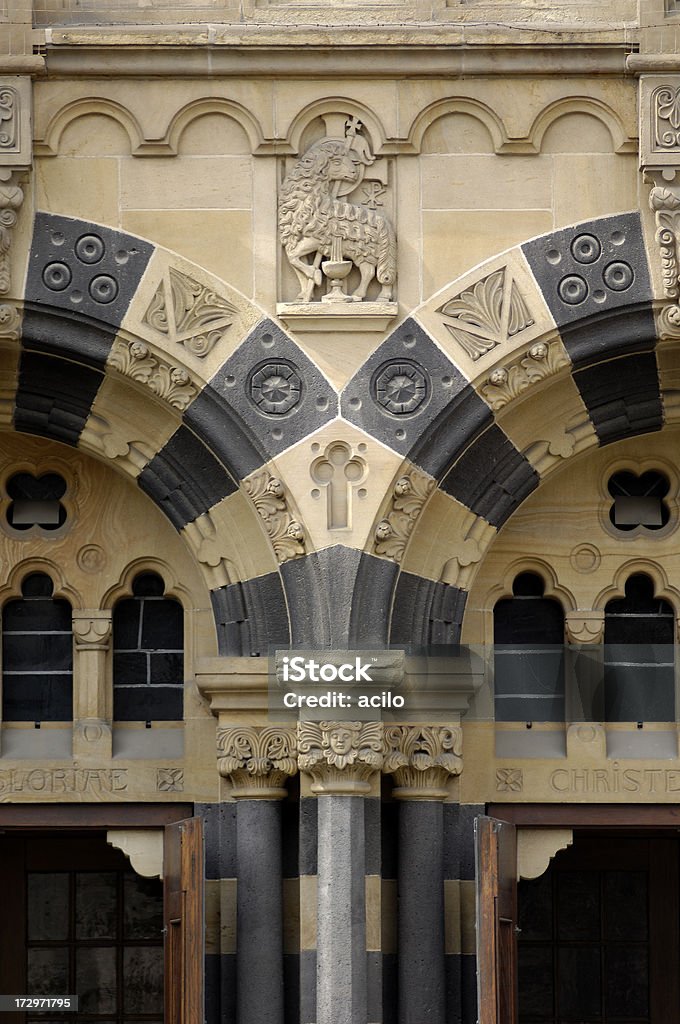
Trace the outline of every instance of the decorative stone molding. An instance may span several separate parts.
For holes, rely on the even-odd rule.
[[[286,778],[297,773],[297,737],[294,729],[283,727],[265,727],[246,726],[229,728],[217,728],[217,741],[218,769],[222,776],[230,779],[233,787],[232,795],[237,799],[280,799],[288,795],[284,785]]]
[[[298,727],[298,763],[300,770],[308,773],[312,778],[311,791],[318,794],[351,795],[364,795],[370,791],[370,778],[381,769],[383,761],[383,727],[381,722],[331,721],[301,722]]]
[[[21,316],[18,309],[13,305],[3,302],[0,306],[0,339],[5,339],[18,340],[21,332]]]
[[[195,356],[204,359],[222,338],[238,314],[237,309],[210,289],[175,269],[170,267],[159,285],[143,318],[144,323],[176,343],[181,344]]]
[[[538,877],[546,871],[552,858],[561,850],[573,844],[573,830],[554,828],[535,829],[519,828],[517,832],[517,879],[533,879]]]
[[[385,745],[386,751],[382,772],[393,774],[397,787],[394,791],[394,796],[399,799],[440,800],[448,796],[447,782],[450,777],[460,774],[463,766],[462,753],[462,731],[460,727],[408,725],[404,726],[390,726],[385,729]]]
[[[330,443],[321,455],[311,463],[310,474],[313,481],[326,491],[327,525],[328,530],[349,529],[352,524],[352,505],[353,493],[365,480],[368,473],[368,469],[365,459],[358,455],[346,441],[337,440]],[[314,490],[313,496],[318,498],[321,492]],[[319,445],[315,444],[312,450],[319,451]],[[365,445],[359,444],[359,450],[365,450]]]
[[[385,516],[378,524],[375,531],[375,552],[392,559],[396,562],[401,562],[406,545],[426,500],[435,488],[435,481],[420,470],[414,468],[399,478],[394,486],[390,506]]]
[[[604,627],[604,611],[578,610],[573,612],[568,612],[565,617],[565,629],[568,642],[574,644],[599,644],[603,643]]]
[[[532,346],[525,357],[505,367],[498,367],[490,374],[487,384],[482,387],[482,393],[492,410],[497,411],[516,398],[532,385],[558,373],[561,369],[570,365],[569,360],[561,344],[557,341],[547,343],[540,342]]]
[[[162,830],[136,829],[107,831],[107,843],[120,850],[129,858],[132,867],[138,875],[151,878],[163,878],[163,834]]]
[[[246,492],[253,502],[263,522],[267,533],[271,541],[279,563],[282,563],[305,553],[305,536],[303,527],[292,515],[289,509],[286,491],[281,481],[266,470],[261,470],[244,479],[243,485]]]
[[[496,777],[496,788],[497,792],[522,792],[523,788],[523,769],[515,767],[497,768],[495,773]]]
[[[456,342],[474,362],[497,346],[509,340],[534,324],[534,320],[512,274],[510,267],[504,267],[495,271],[447,302],[438,310],[444,325]]]
[[[121,373],[146,386],[156,395],[181,412],[186,409],[197,393],[197,389],[186,370],[166,363],[151,354],[147,345],[139,340],[128,343],[120,342],[115,346],[108,363]]]
[[[657,230],[655,239],[659,248],[664,294],[671,301],[662,308],[659,317],[660,338],[680,338],[680,287],[678,265],[678,240],[680,232],[680,191],[676,188],[655,185],[651,190],[649,198],[650,207],[654,213]]]
[[[288,261],[298,278],[301,291],[292,305],[297,316],[304,315],[303,306],[308,305],[312,316],[319,316],[319,301],[331,311],[348,304],[366,302],[370,312],[396,314],[397,308],[393,301],[397,254],[395,234],[390,221],[381,210],[385,201],[387,181],[386,168],[372,168],[376,161],[367,138],[362,133],[363,125],[356,117],[334,117],[326,118],[328,135],[311,146],[289,171],[281,187],[279,199],[279,235]],[[350,295],[346,292],[346,280],[354,268],[359,271],[359,281]],[[374,277],[381,287],[376,301],[368,301],[367,294]],[[282,303],[277,312],[286,313],[288,304]]]
[[[11,290],[10,250],[12,241],[12,233],[18,218],[18,212],[24,200],[24,194],[14,175],[8,172],[3,173],[0,169],[0,294],[5,295]]]
[[[72,621],[75,648],[74,673],[74,708],[73,753],[75,757],[86,758],[110,757],[112,740],[111,717],[106,679],[106,658],[112,639],[112,614],[111,610],[91,609],[74,610]]]
[[[112,634],[112,615],[110,611],[86,611],[80,612],[75,612],[72,619],[75,644],[77,651],[86,650],[108,650]]]
[[[19,168],[28,169],[32,163],[32,138],[31,121],[32,83],[29,75],[19,76],[0,76],[0,166],[9,169]],[[8,180],[3,175],[0,180]]]

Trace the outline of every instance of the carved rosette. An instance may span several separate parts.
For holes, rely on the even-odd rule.
[[[385,741],[386,753],[383,765],[383,772],[393,774],[397,787],[393,792],[397,799],[440,800],[448,796],[447,782],[452,777],[461,773],[463,765],[462,754],[462,731],[460,727],[421,725],[390,726],[385,729]]]
[[[285,489],[281,481],[269,474],[265,469],[255,473],[243,481],[244,489],[253,502],[264,524],[265,529],[271,541],[279,564],[305,553],[305,534],[302,526],[292,515],[288,507],[288,501]]]
[[[378,523],[375,533],[375,551],[397,562],[401,561],[409,538],[426,500],[435,488],[435,481],[426,474],[416,469],[411,469],[408,473],[400,477],[394,486],[390,508],[385,517]]]
[[[383,761],[383,727],[381,722],[331,721],[301,722],[298,727],[298,763],[300,770],[309,774],[312,779],[311,792],[323,795],[364,795],[370,792],[370,778],[381,769]]]
[[[217,732],[217,753],[219,774],[230,779],[233,787],[233,797],[237,799],[282,799],[287,795],[285,780],[298,772],[296,730],[284,727],[265,727],[245,726],[229,728],[219,728]]]
[[[655,237],[660,253],[664,293],[670,302],[662,308],[659,318],[659,334],[661,338],[680,338],[680,287],[678,269],[678,240],[680,232],[680,198],[673,189],[663,186],[654,186],[651,190],[649,200],[650,208],[654,211],[657,230]]]
[[[110,365],[136,382],[146,385],[155,394],[180,411],[184,411],[196,395],[197,390],[188,373],[183,367],[177,367],[167,364],[151,354],[147,345],[139,341],[134,341],[116,348],[109,359]]]
[[[12,233],[18,218],[18,212],[24,200],[24,194],[22,189],[15,180],[13,176],[9,176],[9,180],[0,182],[0,294],[7,294],[11,287],[10,252],[12,241]]]

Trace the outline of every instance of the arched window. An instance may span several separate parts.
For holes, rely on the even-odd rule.
[[[525,572],[517,576],[513,585],[513,597],[499,600],[494,609],[494,669],[495,713],[497,721],[564,721],[564,613],[558,601],[544,597],[544,582],[536,573]]]
[[[121,721],[181,720],[183,716],[184,659],[183,652],[183,609],[180,603],[164,596],[165,586],[161,576],[152,572],[143,572],[135,578],[132,587],[133,596],[119,601],[113,611],[113,673],[114,719]]]
[[[33,573],[25,578],[22,585],[22,597],[8,602],[3,608],[2,623],[3,695],[2,699],[3,719],[7,721],[71,721],[73,716],[72,685],[73,660],[72,609],[66,600],[53,598],[53,581],[45,573]]]
[[[605,608],[605,721],[673,721],[675,717],[674,703],[674,651],[675,617],[673,607],[665,600],[655,597],[653,581],[647,574],[640,573],[630,576],[625,586],[625,597],[609,601]]]

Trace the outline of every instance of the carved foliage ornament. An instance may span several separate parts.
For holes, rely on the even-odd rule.
[[[298,768],[296,735],[293,729],[278,727],[249,727],[218,729],[217,738],[218,769],[221,775],[230,778],[234,787],[234,795],[254,795],[254,791],[270,791],[269,795],[285,795],[284,784],[287,777],[296,774]]]
[[[452,776],[460,774],[463,766],[462,755],[462,730],[458,727],[424,726],[390,726],[385,729],[385,739],[386,753],[383,766],[383,772],[394,774],[396,785],[404,792],[394,791],[397,797],[417,796],[420,800],[426,797],[429,790],[431,798],[437,799],[447,795],[446,782]]]
[[[7,294],[11,289],[10,251],[12,240],[12,232],[17,222],[18,212],[23,202],[24,192],[11,175],[7,181],[0,181],[0,294]]]
[[[409,538],[425,502],[435,487],[435,481],[424,473],[416,469],[411,469],[408,473],[399,478],[394,486],[390,509],[384,519],[379,522],[375,532],[375,552],[381,554],[400,562]]]
[[[363,792],[368,790],[368,779],[381,768],[383,760],[383,727],[381,722],[321,722],[299,722],[298,759],[300,770],[308,772],[313,778],[312,790],[316,792],[330,791]]]
[[[555,341],[550,343],[537,343],[530,348],[528,354],[518,362],[505,367],[499,367],[492,372],[488,379],[488,383],[482,388],[482,393],[490,406],[496,412],[534,384],[555,374],[561,369],[569,365],[569,361],[560,344]]]
[[[0,151],[15,151],[20,148],[19,127],[20,123],[19,116],[20,99],[16,90],[10,87],[0,89]]]
[[[375,277],[381,286],[378,301],[391,302],[396,275],[396,242],[393,229],[388,219],[376,209],[383,195],[372,188],[365,202],[351,202],[343,198],[361,185],[367,168],[375,162],[368,141],[361,133],[363,125],[356,118],[350,118],[345,125],[345,138],[325,138],[311,146],[290,170],[281,187],[279,199],[279,234],[288,260],[299,280],[300,290],[297,301],[312,302],[315,293],[325,282],[330,286],[321,299],[326,302],[358,302],[366,299],[369,285]],[[359,284],[351,295],[346,294],[344,281],[355,266],[360,274]]]
[[[305,553],[303,527],[292,516],[288,508],[287,496],[282,482],[269,474],[266,470],[262,470],[245,479],[243,483],[245,490],[255,505],[274,548],[277,558],[280,563]]]
[[[680,147],[680,87],[664,86],[654,91],[653,110],[654,139],[656,147],[666,149]]]
[[[237,309],[210,289],[171,267],[166,278],[160,282],[142,321],[165,336],[182,345],[199,358],[204,358],[220,340],[237,315]]]
[[[109,362],[114,368],[132,379],[149,387],[152,392],[180,411],[184,411],[197,393],[197,389],[190,379],[188,372],[183,367],[175,367],[163,362],[150,353],[148,346],[142,342],[135,341],[121,346],[112,352]]]
[[[680,294],[680,287],[678,277],[678,238],[680,230],[680,197],[672,190],[663,186],[654,186],[651,190],[649,199],[650,207],[655,215],[657,229],[655,238],[660,250],[664,294],[672,301],[662,309],[660,316],[660,337],[680,337],[680,305],[678,301]]]
[[[456,297],[448,301],[438,310],[448,331],[469,357],[475,361],[486,353],[534,324],[527,305],[518,288],[509,268],[505,267],[493,272]]]

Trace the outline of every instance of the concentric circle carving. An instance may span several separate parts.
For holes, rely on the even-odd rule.
[[[593,545],[589,544],[582,544],[573,548],[570,554],[569,558],[571,566],[576,572],[586,574],[593,572],[598,568],[601,562],[601,555],[599,549]]]
[[[108,275],[98,275],[90,281],[89,290],[91,298],[95,301],[103,304],[107,304],[114,301],[118,293],[118,284],[114,278]]]
[[[72,278],[71,269],[64,263],[59,261],[50,263],[44,268],[42,276],[43,282],[47,288],[53,291],[64,291],[69,285]]]
[[[585,280],[578,275],[568,275],[560,281],[558,288],[558,293],[561,299],[566,303],[570,305],[576,305],[582,303],[588,297],[588,287]]]
[[[283,415],[293,409],[300,402],[302,391],[302,382],[297,370],[290,364],[286,362],[272,362],[263,365],[253,373],[250,379],[249,390],[250,398],[261,412],[270,415]]]
[[[93,234],[85,234],[79,238],[75,245],[75,255],[82,263],[89,264],[95,264],[103,258],[105,251],[104,241],[98,236]]]
[[[632,285],[634,278],[634,273],[631,267],[628,263],[621,261],[616,261],[609,264],[603,271],[603,279],[608,288],[614,291],[622,291],[626,290]]]
[[[76,558],[77,563],[81,570],[87,573],[96,574],[102,571],[105,567],[107,563],[107,557],[105,551],[99,546],[94,544],[90,544],[82,547],[78,552]]]
[[[428,381],[424,370],[415,363],[403,360],[390,362],[382,366],[374,379],[373,396],[377,404],[394,415],[405,415],[414,413],[424,402],[428,394]]]
[[[576,237],[571,244],[571,252],[574,259],[581,264],[591,264],[597,261],[601,254],[601,246],[599,241],[594,235],[588,234],[583,234]]]

